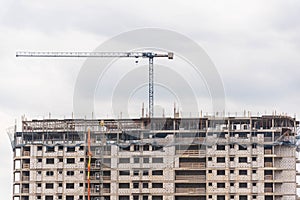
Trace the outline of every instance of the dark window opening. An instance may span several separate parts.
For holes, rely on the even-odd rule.
[[[247,157],[239,157],[239,163],[247,163]]]
[[[46,152],[55,152],[55,147],[47,147],[46,150]]]
[[[67,147],[67,152],[75,152],[75,147]]]
[[[163,170],[152,170],[152,175],[163,175]]]
[[[217,145],[217,150],[225,150],[225,145]]]
[[[53,189],[54,188],[54,184],[52,183],[46,183],[45,188],[48,189]]]
[[[246,146],[242,145],[239,145],[239,150],[247,150],[247,146],[245,145]]]
[[[247,175],[247,170],[239,170],[239,175]]]
[[[46,164],[54,164],[54,158],[47,158],[46,160]]]
[[[66,183],[66,189],[74,189],[74,183]]]
[[[163,183],[152,183],[152,188],[163,188]]]
[[[67,163],[70,164],[74,164],[75,162],[75,158],[67,158]]]
[[[225,157],[217,157],[217,163],[225,163]]]
[[[225,170],[217,170],[217,175],[225,175]]]

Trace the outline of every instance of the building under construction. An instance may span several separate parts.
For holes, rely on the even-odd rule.
[[[295,118],[284,116],[275,116],[228,117],[172,118],[145,118],[134,119],[88,120],[75,119],[53,120],[55,119],[22,121],[22,132],[14,132],[12,143],[14,151],[14,171],[13,200],[133,200],[275,200],[297,200],[296,191],[296,158],[297,142],[296,131],[298,124]]]

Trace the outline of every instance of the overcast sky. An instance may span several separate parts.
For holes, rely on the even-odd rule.
[[[152,27],[172,30],[187,36],[198,43],[206,52],[215,64],[223,82],[226,98],[226,112],[240,113],[247,109],[253,113],[271,113],[275,110],[279,113],[285,113],[300,116],[300,94],[299,90],[300,76],[300,2],[296,0],[268,0],[235,1],[231,0],[223,1],[210,0],[204,1],[163,1],[155,0],[142,3],[142,1],[87,1],[83,4],[79,1],[60,1],[56,0],[46,1],[35,1],[29,0],[7,1],[1,0],[0,15],[0,105],[1,154],[2,162],[0,169],[1,185],[0,189],[1,199],[10,199],[12,192],[12,151],[6,132],[6,128],[14,125],[15,119],[20,120],[20,115],[26,115],[30,119],[47,117],[50,111],[55,118],[69,117],[72,112],[74,87],[79,70],[84,63],[84,59],[38,59],[16,58],[14,53],[18,50],[49,51],[92,51],[106,40],[123,32],[139,28]],[[167,95],[161,98],[170,103],[170,108],[165,108],[172,110],[174,99],[169,99]],[[100,105],[107,105],[107,102],[100,102]],[[109,112],[109,108],[100,112]],[[203,103],[203,110],[208,111]]]

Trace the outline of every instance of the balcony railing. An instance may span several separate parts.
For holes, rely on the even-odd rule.
[[[97,188],[92,188],[90,190],[92,195],[93,194],[98,194],[102,192],[103,193],[110,193],[110,188],[101,188],[103,189]],[[88,192],[88,191],[87,187],[85,191]]]
[[[197,156],[202,155],[204,156],[206,154],[205,150],[176,150],[176,154],[179,155],[184,155]]]
[[[90,176],[90,179],[93,180],[100,180],[101,177],[99,176]],[[102,179],[105,180],[109,180],[112,178],[109,176],[102,176]]]
[[[264,154],[268,154],[268,155],[272,154],[272,150],[270,149],[266,149],[265,151],[264,149]]]
[[[91,169],[97,169],[110,167],[112,165],[109,163],[105,163],[101,164],[91,163]],[[87,169],[87,166],[86,167]]]
[[[22,188],[22,193],[29,193],[29,188]]]
[[[273,188],[269,187],[265,187],[264,192],[267,193],[272,193],[273,192]]]
[[[206,180],[206,176],[204,175],[176,175],[175,178],[175,180],[191,180],[200,181],[204,181]]]
[[[185,162],[180,162],[179,165],[179,167],[184,168],[205,168],[206,164],[204,162],[202,163]]]
[[[24,151],[23,154],[23,156],[30,156],[30,151]]]
[[[273,179],[273,175],[265,175],[264,178],[264,180],[272,180]]]
[[[264,165],[264,167],[273,167],[273,163],[271,162],[265,162]]]
[[[97,157],[104,155],[111,155],[111,151],[95,151],[95,152],[94,156]]]
[[[202,194],[206,192],[206,189],[204,188],[176,188],[175,191],[177,193],[197,193],[199,194],[203,193]]]
[[[23,176],[22,179],[24,181],[29,181],[29,178],[31,177],[27,176]]]
[[[23,169],[29,169],[30,168],[30,164],[27,163],[22,165]]]

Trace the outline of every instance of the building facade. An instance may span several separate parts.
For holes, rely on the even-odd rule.
[[[283,116],[260,116],[258,117],[228,117],[224,118],[212,117],[190,118],[154,118],[150,122],[149,118],[108,120],[79,120],[74,119],[54,120],[55,119],[22,121],[22,132],[15,132],[12,143],[14,151],[14,169],[13,200],[79,200],[88,199],[88,187],[90,187],[91,200],[213,200],[296,200],[296,157],[297,141],[295,135],[298,123],[294,118]],[[89,146],[91,153],[91,166],[88,170],[88,152]],[[87,129],[91,131],[90,146],[88,140]],[[88,171],[91,173],[88,181]]]

